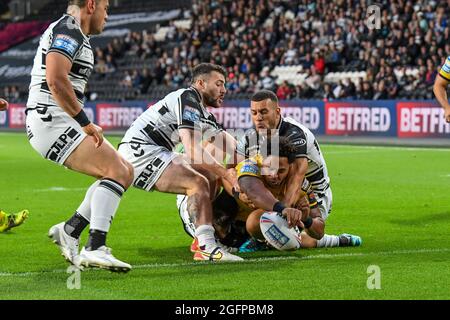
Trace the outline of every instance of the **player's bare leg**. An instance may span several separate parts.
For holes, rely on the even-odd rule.
[[[194,253],[194,260],[206,260],[215,261],[226,260],[233,261],[242,260],[242,258],[232,255],[224,251],[217,245],[214,234],[212,208],[210,197],[210,188],[208,180],[198,172],[192,168],[180,157],[175,160],[168,166],[155,185],[155,189],[161,192],[184,194],[188,195],[188,210],[192,217],[196,227],[195,236],[199,243],[199,250]]]
[[[316,239],[310,236],[305,232],[301,232],[301,248],[310,248],[333,247],[338,247],[359,246],[363,243],[359,236],[348,234],[334,235],[330,235],[326,234],[319,240]]]
[[[88,190],[85,200],[89,206],[83,205],[90,209],[80,213],[76,212],[74,216],[67,222],[52,227],[49,234],[60,247],[63,255],[73,263],[88,266],[105,268],[114,271],[128,271],[132,267],[116,259],[111,254],[110,249],[106,247],[106,235],[119,205],[123,192],[131,185],[133,177],[133,167],[119,155],[109,142],[105,140],[101,146],[96,149],[94,139],[88,136],[72,153],[65,162],[64,165],[72,170],[92,176],[98,179]],[[88,242],[80,255],[79,261],[73,261],[78,253],[78,239],[81,232],[90,222],[90,232]]]

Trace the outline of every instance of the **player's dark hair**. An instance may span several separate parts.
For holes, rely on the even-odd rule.
[[[200,76],[204,75],[208,75],[212,73],[213,72],[217,72],[221,74],[226,78],[227,77],[227,73],[224,67],[215,64],[209,63],[202,63],[195,66],[192,70],[192,83],[194,83]]]
[[[288,158],[288,162],[291,163],[295,160],[297,152],[297,148],[288,137],[276,135],[273,135],[269,138],[265,139],[261,142],[260,147],[260,151],[261,155],[265,158],[272,155],[275,155],[281,158],[284,157]],[[278,150],[274,150],[274,153],[272,153],[272,144],[278,142]]]
[[[278,98],[275,93],[269,90],[261,90],[257,92],[251,97],[251,101],[258,102],[263,101],[269,99],[277,104],[278,104]]]
[[[87,1],[88,0],[68,0],[68,6],[73,5],[75,5],[81,8],[85,6]],[[97,4],[98,2],[99,4],[100,0],[95,0]]]

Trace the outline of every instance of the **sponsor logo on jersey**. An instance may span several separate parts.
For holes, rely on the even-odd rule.
[[[158,171],[164,164],[162,160],[158,158],[154,158],[145,168],[141,173],[136,179],[134,183],[134,186],[140,189],[147,190],[154,183],[153,178],[154,180],[154,173]]]
[[[297,146],[301,146],[306,145],[306,140],[304,139],[298,139],[292,142],[292,143]]]
[[[441,70],[445,72],[446,73],[450,73],[450,60],[447,59],[444,65],[443,65]]]
[[[259,174],[259,170],[257,166],[250,164],[246,164],[241,168],[240,173],[245,174],[245,173],[249,174],[253,174],[257,175]]]
[[[60,34],[58,35],[57,35],[51,47],[52,50],[52,48],[62,50],[70,54],[70,55],[74,55],[79,46],[79,45],[78,41],[68,35]]]
[[[187,120],[193,122],[198,122],[200,119],[200,113],[197,109],[193,108],[186,106],[183,113],[183,120]]]
[[[45,157],[50,160],[55,162],[59,162],[61,158],[65,155],[72,145],[80,138],[81,135],[82,134],[75,129],[70,126],[64,133],[60,135],[50,148]]]

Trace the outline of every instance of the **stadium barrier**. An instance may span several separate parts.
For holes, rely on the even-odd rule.
[[[450,138],[450,125],[445,122],[442,109],[435,101],[398,101],[394,100],[374,101],[339,101],[329,102],[317,100],[291,100],[280,102],[283,115],[291,117],[312,130],[316,135],[337,136],[362,136],[412,138]],[[128,102],[118,103],[99,102],[86,104],[85,110],[89,118],[99,125],[106,131],[122,131],[128,128],[131,124],[146,108],[150,106],[155,102],[132,101]],[[210,110],[225,128],[246,129],[252,126],[249,108],[250,102],[242,100],[230,100],[225,103],[223,108]],[[8,112],[0,112],[0,128],[19,129],[25,127],[25,104],[11,104]]]

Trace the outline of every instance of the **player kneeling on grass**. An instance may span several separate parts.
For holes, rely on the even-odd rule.
[[[232,186],[237,186],[237,180],[234,172],[227,171],[223,165],[213,158],[209,151],[204,148],[202,142],[202,132],[213,131],[215,138],[227,140],[227,136],[211,113],[207,110],[206,106],[217,108],[221,106],[226,91],[225,86],[226,73],[225,69],[219,66],[207,63],[198,64],[192,71],[193,75],[191,87],[178,90],[170,93],[137,118],[127,131],[119,147],[119,152],[134,166],[134,180],[133,185],[137,188],[147,191],[157,190],[161,192],[183,194],[189,196],[188,204],[191,211],[196,218],[196,222],[194,237],[198,240],[199,244],[194,253],[194,260],[225,261],[238,261],[243,259],[225,251],[217,244],[214,236],[213,219],[211,204],[212,197],[215,193],[208,178],[204,175],[208,174],[226,179]],[[180,139],[186,151],[186,155],[181,155],[173,151]]]

